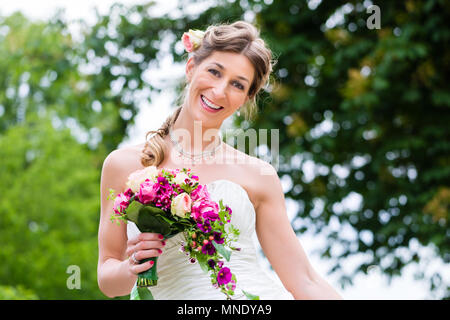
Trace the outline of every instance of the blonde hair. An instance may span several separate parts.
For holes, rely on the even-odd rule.
[[[256,95],[264,86],[268,81],[273,67],[272,54],[260,37],[258,29],[251,24],[243,21],[238,21],[231,24],[210,25],[205,32],[201,45],[193,52],[193,57],[195,65],[199,65],[203,60],[210,56],[213,52],[218,51],[240,53],[247,57],[254,67],[255,73],[248,92],[249,100],[242,108],[246,120],[252,119],[257,112],[256,99]],[[142,152],[141,162],[143,166],[158,166],[164,159],[165,142],[163,138],[168,135],[170,128],[175,122],[181,111],[182,106],[180,106],[169,116],[158,130],[147,132],[146,136],[146,143]],[[148,139],[148,135],[153,135]]]

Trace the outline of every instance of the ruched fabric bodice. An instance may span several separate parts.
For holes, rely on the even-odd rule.
[[[292,295],[282,286],[280,282],[273,279],[263,270],[258,261],[256,249],[253,240],[255,228],[256,213],[247,193],[243,187],[229,180],[221,179],[212,182],[206,185],[212,200],[219,202],[220,199],[232,209],[231,223],[241,231],[238,240],[234,245],[242,250],[232,252],[230,261],[225,261],[224,265],[230,268],[237,278],[237,285],[233,299],[247,299],[242,290],[259,296],[261,300],[274,299],[293,299]],[[185,241],[183,232],[168,239],[162,253],[157,260],[158,285],[149,289],[156,300],[218,300],[227,299],[224,294],[212,286],[209,274],[205,273],[197,263],[192,264],[184,253],[180,252],[181,242]],[[128,221],[127,230],[128,239],[141,233],[134,223]]]

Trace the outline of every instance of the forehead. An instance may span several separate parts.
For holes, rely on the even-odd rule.
[[[255,71],[253,66],[249,59],[245,56],[241,54],[232,52],[223,52],[215,51],[207,58],[201,64],[211,64],[218,63],[224,67],[226,71],[232,73],[237,76],[242,76],[252,81],[253,76]]]

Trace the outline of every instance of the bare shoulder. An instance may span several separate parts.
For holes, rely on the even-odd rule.
[[[111,167],[115,170],[119,170],[123,169],[125,170],[131,166],[133,167],[136,166],[136,162],[139,162],[139,152],[137,146],[128,146],[120,148],[114,150],[105,158],[103,166],[108,168]]]
[[[280,179],[276,170],[271,164],[261,159],[256,158],[252,159],[253,165],[249,168],[252,175],[252,180],[254,181],[254,185],[259,203],[264,200],[273,193],[273,192],[281,187]]]
[[[126,180],[131,172],[138,170],[143,168],[143,167],[140,161],[140,156],[143,145],[136,145],[132,146],[128,146],[117,149],[108,154],[103,163],[102,174],[103,179],[113,181],[116,187],[120,186],[121,191],[124,191]]]
[[[257,217],[266,216],[268,212],[272,212],[284,207],[285,203],[284,193],[281,182],[277,171],[272,164],[260,159],[254,161],[255,165],[252,166],[251,173],[253,181],[252,182],[252,191],[254,195],[256,205],[255,210]]]
[[[271,195],[274,189],[280,185],[279,178],[276,169],[269,163],[263,160],[234,149],[234,151],[237,156],[237,165],[235,166],[236,178],[247,191],[252,202],[257,209],[261,202]]]

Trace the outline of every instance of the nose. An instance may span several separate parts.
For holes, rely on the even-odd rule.
[[[220,100],[226,97],[226,92],[227,82],[228,81],[220,79],[222,80],[216,82],[213,87],[213,91],[212,89],[214,95],[213,99],[215,99],[220,101],[215,101],[216,103],[221,101]]]

